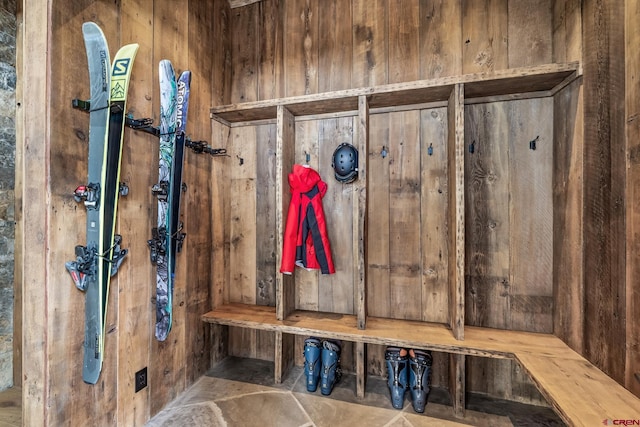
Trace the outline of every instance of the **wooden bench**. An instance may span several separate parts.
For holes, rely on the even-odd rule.
[[[276,320],[275,307],[237,304],[227,304],[203,315],[203,321],[214,324],[273,331],[278,333],[307,336],[312,335],[343,340],[361,344],[393,345],[428,349],[451,354],[513,359],[526,371],[539,390],[560,417],[569,425],[585,426],[600,425],[607,420],[640,420],[640,399],[612,379],[553,335],[465,326],[465,340],[456,340],[448,327],[442,324],[368,317],[366,329],[358,329],[356,316],[350,315],[304,311],[295,311],[283,321]],[[364,395],[365,360],[359,360],[357,369],[359,396]],[[283,360],[275,360],[276,365],[282,365]],[[284,351],[276,349],[276,354],[282,355]],[[276,373],[276,381],[280,380],[280,375]]]

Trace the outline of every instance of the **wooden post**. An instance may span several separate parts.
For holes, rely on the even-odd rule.
[[[295,148],[295,134],[294,117],[291,112],[282,106],[278,106],[277,115],[276,165],[276,232],[277,236],[276,253],[276,316],[278,320],[284,320],[295,308],[295,275],[282,275],[279,271],[282,259],[283,239],[286,217],[290,200],[290,193],[288,189],[288,174],[294,162]]]
[[[449,216],[448,223],[450,248],[449,253],[450,325],[455,339],[464,340],[464,294],[465,290],[464,273],[465,252],[464,193],[464,90],[463,84],[455,84],[451,93],[448,106],[448,117],[449,189]]]
[[[365,247],[367,204],[367,162],[369,134],[369,106],[366,96],[359,96],[358,103],[357,141],[358,159],[358,179],[355,183],[354,192],[353,238],[354,274],[354,285],[357,322],[359,329],[365,329],[367,312],[366,307],[366,252]]]
[[[50,1],[36,6],[35,2],[25,2],[22,7],[21,44],[16,48],[22,55],[18,93],[22,93],[22,99],[17,99],[16,124],[16,148],[22,163],[15,166],[21,175],[23,206],[16,206],[16,211],[22,211],[22,239],[18,244],[22,249],[22,259],[15,262],[21,267],[23,305],[22,322],[23,327],[22,336],[23,349],[22,360],[23,377],[22,382],[22,421],[24,425],[48,425],[47,411],[49,400],[49,341],[48,337],[49,319],[48,293],[51,277],[48,273],[50,248],[48,228],[51,214],[49,173],[50,169],[50,87],[49,73],[51,66],[49,39],[52,25]]]
[[[454,415],[459,418],[463,418],[465,410],[465,355],[450,353],[449,356],[449,387]]]

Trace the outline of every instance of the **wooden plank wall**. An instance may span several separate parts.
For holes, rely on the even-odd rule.
[[[170,3],[150,0],[124,0],[117,2],[76,1],[50,1],[47,6],[25,2],[23,11],[24,67],[20,77],[29,82],[24,88],[22,171],[25,192],[33,196],[25,197],[22,265],[24,305],[24,419],[25,425],[80,425],[91,419],[94,425],[141,425],[210,368],[210,342],[199,316],[210,307],[212,234],[210,177],[213,159],[186,152],[184,178],[186,185],[181,216],[188,237],[177,260],[173,328],[166,342],[160,343],[154,339],[155,307],[155,272],[150,263],[146,241],[155,222],[155,210],[149,187],[157,180],[158,142],[153,136],[126,129],[121,178],[131,190],[120,202],[117,229],[130,253],[112,282],[108,308],[104,367],[97,385],[84,384],[81,377],[84,318],[84,295],[75,288],[63,264],[74,257],[74,245],[84,243],[85,208],[73,201],[73,189],[86,181],[89,114],[71,109],[71,98],[89,98],[86,58],[82,35],[82,22],[95,21],[104,29],[112,56],[121,45],[133,42],[141,44],[132,73],[128,107],[133,116],[159,118],[158,61],[163,58],[171,59],[178,73],[188,68],[193,72],[187,132],[196,139],[207,139],[212,135],[208,110],[213,101],[213,66],[229,47],[214,57],[200,54],[200,46],[214,46],[214,18],[229,9],[226,1],[201,2],[184,0]],[[136,394],[134,388],[134,373],[148,367],[148,386]],[[215,76],[223,76],[223,66]]]
[[[549,63],[554,60],[554,42],[562,34],[565,45],[571,46],[575,22],[570,20],[561,30],[553,26],[558,2],[513,0],[459,1],[406,0],[391,2],[380,0],[267,0],[231,10],[234,51],[231,57],[233,73],[231,103],[272,98]],[[471,208],[468,237],[468,324],[553,332],[553,218],[552,181],[553,101],[547,100],[468,106],[465,121],[470,120],[469,134],[478,134],[480,151],[466,164],[471,187],[478,168],[484,168],[484,181],[492,190],[485,194],[470,192],[467,209]],[[371,115],[368,161],[370,165],[368,227],[368,315],[446,322],[448,317],[447,232],[446,107]],[[342,208],[352,202],[349,187],[337,184],[331,175],[330,156],[336,145],[351,138],[352,118],[297,121],[295,162],[304,164],[309,153],[309,162],[331,186],[325,202],[338,273],[331,279],[301,270],[296,271],[296,307],[304,309],[353,313],[349,259],[340,254],[350,254],[350,214]],[[528,401],[541,400],[527,379],[511,362],[470,359],[470,389]],[[383,346],[368,346],[368,369],[374,374],[384,374]],[[448,384],[448,358],[437,354],[434,384]],[[243,349],[252,348],[243,331],[233,331],[229,341],[241,340]],[[256,134],[243,139],[243,147],[251,146],[261,132],[271,132],[267,126],[256,128]],[[488,386],[486,380],[497,369],[506,374]],[[268,249],[255,260],[255,266],[267,265]],[[474,282],[471,268],[480,268],[483,282]],[[528,143],[538,136],[538,150],[529,150]],[[523,237],[509,234],[510,227],[525,231]],[[485,113],[493,115],[493,125],[483,122]],[[486,211],[474,219],[473,206]],[[256,175],[259,182],[269,170],[270,166]],[[579,8],[565,19],[580,18]],[[524,237],[534,239],[536,245],[528,246]],[[232,276],[242,267],[230,265]],[[483,268],[472,260],[482,258]],[[567,10],[576,3],[567,1]]]
[[[629,154],[627,158],[627,191],[626,195],[627,205],[627,266],[626,295],[627,343],[625,373],[625,386],[640,397],[640,322],[634,319],[640,318],[640,265],[637,261],[640,257],[640,115],[640,88],[637,83],[640,73],[640,53],[635,47],[640,45],[640,27],[636,24],[640,18],[640,2],[636,0],[627,0],[625,4],[625,57],[626,71],[625,75],[626,89],[625,117],[626,123],[626,150]]]

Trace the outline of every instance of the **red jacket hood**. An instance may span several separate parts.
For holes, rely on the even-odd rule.
[[[296,192],[305,193],[312,189],[317,184],[322,197],[326,192],[326,183],[323,182],[318,172],[311,168],[298,164],[294,164],[292,172],[288,177],[291,192]]]

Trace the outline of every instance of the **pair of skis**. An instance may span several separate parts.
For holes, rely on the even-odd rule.
[[[90,102],[74,100],[74,107],[87,110],[90,114],[88,184],[80,186],[74,192],[75,201],[84,202],[87,213],[86,246],[77,245],[75,249],[76,259],[65,264],[77,288],[86,293],[83,381],[96,385],[102,368],[110,278],[115,275],[128,251],[120,248],[121,238],[115,231],[118,197],[128,193],[128,188],[119,182],[124,130],[125,125],[131,126],[130,119],[125,114],[129,82],[138,44],[123,46],[117,53],[111,66],[107,42],[101,29],[94,22],[83,23],[83,35],[88,59],[91,93]],[[151,251],[151,260],[157,267],[156,292],[156,338],[161,341],[165,340],[171,328],[176,253],[180,250],[185,235],[182,231],[179,215],[186,127],[191,75],[189,71],[183,72],[177,81],[170,61],[160,61],[161,119],[157,134],[160,138],[159,181],[152,189],[158,200],[158,225],[152,229],[152,239],[148,241]]]
[[[183,226],[179,219],[180,199],[182,188],[182,174],[186,137],[186,127],[191,75],[190,71],[183,71],[177,81],[173,67],[169,60],[162,60],[159,65],[160,95],[161,104],[160,123],[158,135],[160,139],[159,162],[159,182],[152,187],[152,192],[157,198],[157,227],[152,228],[152,238],[148,240],[151,262],[156,265],[156,315],[155,336],[160,341],[165,341],[172,326],[172,308],[176,259],[176,255],[181,249],[185,235],[182,231]]]
[[[115,275],[128,251],[120,248],[121,237],[115,233],[117,207],[119,195],[126,195],[128,188],[119,182],[125,120],[126,98],[133,64],[139,44],[129,44],[119,49],[111,66],[107,42],[102,30],[94,23],[89,22],[82,25],[89,69],[91,98],[88,104],[90,115],[88,174],[88,183],[77,188],[73,194],[77,202],[84,202],[87,214],[86,229],[86,246],[77,245],[75,249],[76,259],[65,264],[77,288],[86,293],[83,380],[91,385],[97,383],[102,368],[110,278]]]

